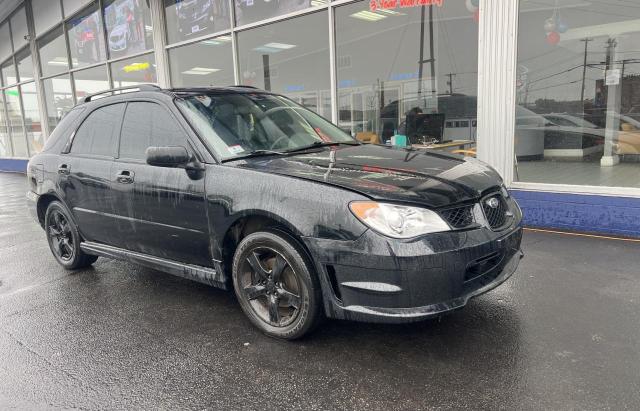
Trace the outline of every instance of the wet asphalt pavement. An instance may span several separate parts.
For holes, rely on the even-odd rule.
[[[26,181],[23,175],[0,173],[0,408],[37,409],[45,408],[282,409],[640,409],[640,243],[525,232],[524,247],[526,256],[513,278],[497,289],[470,302],[468,306],[440,320],[397,326],[328,321],[306,340],[284,343],[264,336],[249,325],[232,294],[124,262],[99,259],[91,269],[70,273],[60,268],[50,254],[42,229],[26,215],[25,204]]]

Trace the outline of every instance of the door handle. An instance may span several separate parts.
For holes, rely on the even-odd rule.
[[[69,175],[70,173],[70,167],[66,164],[61,164],[58,168],[58,173],[64,175]]]
[[[126,170],[123,170],[116,175],[116,181],[122,184],[130,184],[134,182],[134,172]]]

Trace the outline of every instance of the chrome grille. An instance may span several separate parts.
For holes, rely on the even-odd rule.
[[[508,207],[504,198],[500,193],[495,193],[483,198],[481,203],[483,211],[489,225],[493,230],[504,226],[507,220],[507,215]]]
[[[440,211],[443,218],[454,228],[459,229],[469,227],[474,222],[473,215],[473,205],[467,205],[463,206],[447,209]]]

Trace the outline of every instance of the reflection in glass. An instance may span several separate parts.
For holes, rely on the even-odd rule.
[[[94,4],[78,16],[67,22],[66,26],[68,31],[70,52],[72,60],[72,68],[80,67],[100,62],[106,59],[105,47],[102,26],[101,28],[99,12]]]
[[[62,21],[62,13],[59,1],[43,0],[31,0],[36,35],[39,35],[45,32],[52,27]]]
[[[63,6],[65,17],[69,17],[77,11],[82,7],[94,1],[95,0],[63,0]],[[52,0],[48,0],[46,1],[50,1]]]
[[[172,87],[182,87],[191,86],[196,87],[219,86],[227,86],[235,83],[233,71],[231,37],[226,35],[216,38],[202,41],[198,43],[169,50],[169,57]]]
[[[15,57],[18,68],[19,79],[21,82],[28,81],[33,79],[33,68],[32,59],[29,47],[26,47],[16,53]]]
[[[41,72],[44,77],[48,76],[68,70],[68,59],[66,46],[62,26],[60,26],[48,34],[38,41],[38,45],[40,57]]]
[[[640,187],[640,120],[640,51],[637,46],[640,41],[640,8],[629,4],[616,4],[616,13],[611,13],[611,5],[595,2],[577,2],[565,0],[540,0],[534,5],[522,0],[520,8],[517,77],[517,94],[519,109],[516,113],[515,146],[517,181],[578,185]]]
[[[167,36],[169,44],[212,33],[228,29],[230,26],[229,5],[228,1],[222,0],[164,0],[165,13],[167,28]]]
[[[320,12],[237,33],[238,41],[241,83],[284,94],[327,118],[331,118],[330,111],[324,102],[330,87],[329,71],[328,28],[326,12]],[[299,30],[304,26],[304,31]]]
[[[153,53],[145,55],[119,61],[111,64],[111,71],[114,88],[130,86],[142,83],[157,83],[155,64],[155,59]]]
[[[283,15],[308,8],[326,5],[329,0],[284,0],[278,1],[256,0],[234,0],[236,16],[236,25],[242,25],[247,24],[261,20]]]
[[[6,101],[8,121],[8,125],[10,130],[13,148],[13,157],[28,157],[28,153],[27,148],[22,121],[22,111],[20,107],[20,100],[18,87],[12,87],[14,88],[5,89],[4,92]]]
[[[473,149],[476,137],[477,56],[478,28],[463,2],[444,2],[442,6],[426,6],[422,14],[421,7],[371,11],[368,0],[336,8],[336,55],[338,98],[338,125],[360,140],[375,143],[389,143],[395,135],[406,136],[409,142],[438,149],[449,149],[444,143],[455,139],[467,149]]]
[[[15,67],[13,63],[13,59],[11,58],[6,61],[0,66],[0,70],[2,75],[2,81],[4,86],[11,85],[17,83],[17,79]]]
[[[110,89],[107,73],[106,66],[101,65],[99,66],[73,73],[73,77],[76,91],[76,98],[79,100],[87,95]]]
[[[20,86],[24,112],[24,119],[26,130],[27,141],[29,145],[30,154],[32,155],[41,151],[44,145],[44,140],[42,130],[40,114],[37,98],[36,88],[34,81]]]
[[[8,157],[12,156],[12,152],[10,138],[8,131],[8,127],[6,115],[5,116],[4,100],[2,95],[0,95],[0,157]]]
[[[47,118],[50,133],[55,128],[65,114],[74,106],[74,102],[69,75],[65,75],[56,77],[43,80],[44,93],[47,110]]]
[[[24,46],[28,44],[27,37],[28,39],[28,32],[25,9],[22,7],[12,16],[10,20],[14,50],[17,50]]]
[[[3,60],[8,57],[12,54],[12,48],[10,38],[10,32],[8,23],[3,23],[5,24],[0,25],[0,60]]]
[[[107,32],[107,39],[110,58],[116,58],[145,51],[152,47],[152,26],[150,12],[147,1],[141,0],[111,0],[105,1],[104,12],[104,16]]]

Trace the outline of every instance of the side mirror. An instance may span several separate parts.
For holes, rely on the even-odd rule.
[[[166,147],[148,147],[146,151],[146,161],[149,165],[161,167],[185,167],[190,163],[191,157],[185,147],[168,146]]]

